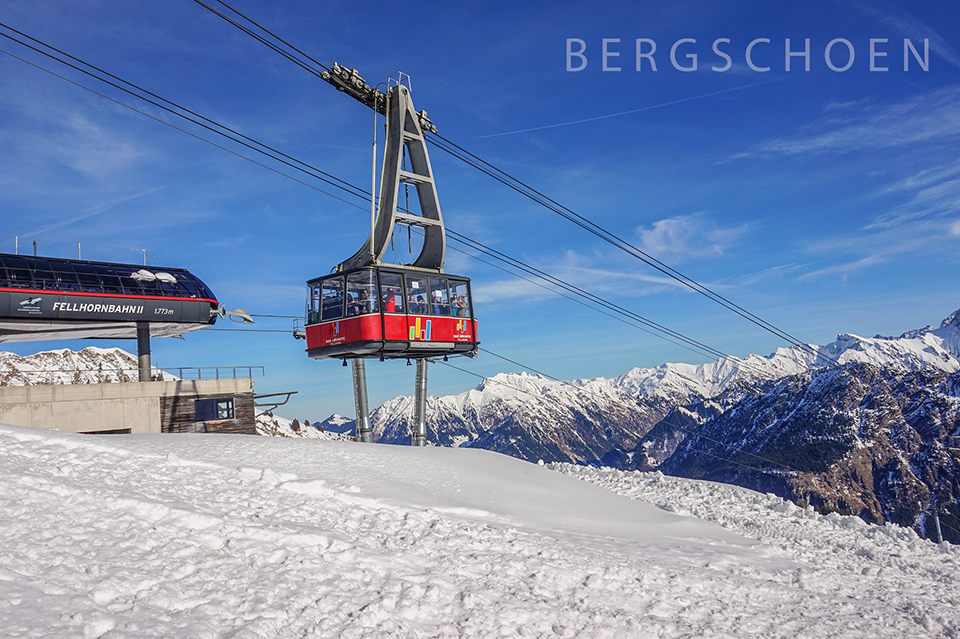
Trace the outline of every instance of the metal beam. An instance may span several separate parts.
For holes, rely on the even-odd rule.
[[[416,113],[408,86],[398,84],[388,89],[384,101],[387,124],[387,135],[381,174],[379,205],[371,235],[359,251],[337,266],[340,271],[382,262],[388,250],[396,222],[421,226],[424,230],[424,241],[422,249],[412,266],[442,273],[445,259],[445,232],[434,177],[424,136],[424,129],[434,130],[424,112]],[[420,215],[397,212],[401,183],[415,186]],[[358,90],[352,77],[355,71],[351,69],[346,80],[335,74],[331,79],[340,78],[344,87],[337,86],[363,102],[370,104],[369,100],[352,92]]]
[[[356,434],[356,438],[358,442],[373,443],[373,432],[370,424],[364,359],[351,359],[356,412],[356,420],[355,424]]]
[[[414,402],[414,418],[411,430],[411,446],[427,446],[426,416],[427,376],[427,370],[428,364],[427,359],[416,359],[415,395]]]

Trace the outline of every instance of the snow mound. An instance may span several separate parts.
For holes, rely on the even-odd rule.
[[[364,445],[322,440],[198,434],[123,436],[86,436],[0,426],[0,627],[11,637],[243,637],[247,639],[309,637],[554,637],[827,636],[860,637],[953,636],[960,632],[953,584],[959,557],[952,547],[939,548],[897,527],[870,527],[801,510],[764,495],[725,486],[586,469],[622,492],[637,486],[648,500],[671,508],[673,513],[527,462],[480,450]],[[696,514],[764,540],[762,544],[692,515]]]

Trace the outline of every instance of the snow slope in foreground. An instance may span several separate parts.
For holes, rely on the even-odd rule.
[[[84,436],[0,426],[0,626],[4,637],[189,637],[203,638],[523,636],[544,637],[834,636],[853,637],[955,636],[960,630],[956,577],[960,558],[953,547],[939,548],[897,527],[874,527],[819,516],[743,489],[692,482],[645,481],[654,475],[612,472],[605,475],[621,493],[643,484],[645,500],[675,502],[675,511],[690,511],[703,489],[723,516],[710,516],[761,540],[762,544],[693,516],[669,512],[533,464],[481,450],[362,445],[346,442],[222,435]],[[762,522],[762,530],[743,523]]]

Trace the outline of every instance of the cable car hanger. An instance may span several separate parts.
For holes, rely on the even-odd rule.
[[[422,227],[424,231],[424,243],[419,256],[409,266],[442,274],[445,260],[446,238],[439,201],[424,135],[425,131],[436,133],[437,129],[427,116],[426,111],[415,111],[410,94],[410,80],[408,74],[398,73],[385,93],[367,85],[357,71],[334,63],[331,71],[322,73],[321,77],[339,90],[356,99],[387,118],[387,141],[384,156],[378,209],[371,236],[357,253],[337,266],[338,272],[369,265],[381,265],[396,223]],[[397,207],[401,185],[416,187],[420,207],[420,215],[399,211]],[[409,161],[409,169],[404,168],[404,150]]]

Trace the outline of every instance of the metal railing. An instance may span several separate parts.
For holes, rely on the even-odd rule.
[[[0,368],[0,386],[23,385],[42,385],[114,383],[139,382],[139,367],[115,367],[109,368],[99,367],[86,369],[37,369],[25,370]],[[231,367],[201,367],[151,368],[151,381],[172,381],[183,380],[187,381],[225,379],[244,379],[265,376],[264,366],[233,366]]]
[[[230,379],[244,379],[265,376],[264,366],[234,366],[232,367],[192,367],[164,368],[159,370],[175,376],[179,379],[188,381],[199,380]]]

